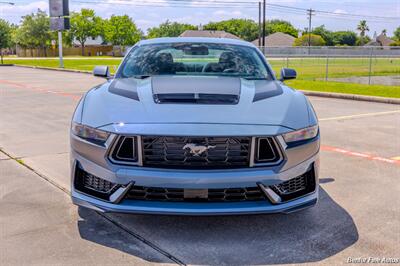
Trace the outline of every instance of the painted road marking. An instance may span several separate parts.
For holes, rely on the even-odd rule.
[[[0,83],[12,86],[18,88],[28,89],[37,92],[51,94],[55,94],[57,95],[66,97],[71,98],[77,101],[80,100],[81,96],[65,92],[59,92],[47,89],[47,88],[36,87],[27,85],[23,83],[14,82],[6,80],[0,80]]]
[[[400,157],[396,157],[392,158],[391,159],[375,155],[368,154],[364,153],[356,152],[340,148],[332,147],[333,146],[322,145],[321,148],[322,151],[328,151],[340,153],[349,156],[351,156],[370,160],[379,161],[387,163],[400,165],[400,158]],[[393,159],[395,158],[399,158],[399,159]]]
[[[400,113],[400,110],[396,110],[392,111],[388,111],[371,113],[360,114],[344,116],[333,117],[329,118],[324,118],[318,120],[320,121],[324,121],[341,120],[345,120],[350,119],[367,117],[374,116],[384,115],[391,114]]]

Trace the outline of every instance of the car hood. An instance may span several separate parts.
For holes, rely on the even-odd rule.
[[[170,130],[178,125],[183,130],[187,128],[188,134],[195,124],[198,133],[204,127],[205,133],[211,125],[215,127],[236,130],[265,127],[272,129],[270,133],[286,131],[303,128],[309,125],[309,111],[308,102],[303,94],[288,87],[279,81],[257,80],[248,80],[239,78],[221,77],[160,76],[141,79],[129,78],[111,80],[89,91],[81,103],[81,122],[90,126],[111,131],[134,131],[131,133],[147,133],[146,129],[156,134],[158,129],[165,127],[166,131]]]

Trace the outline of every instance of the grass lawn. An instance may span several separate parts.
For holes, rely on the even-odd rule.
[[[273,59],[269,61],[275,72],[279,73],[281,67],[288,67],[296,69],[298,73],[298,80],[288,81],[287,84],[297,89],[317,91],[355,94],[386,97],[400,98],[400,88],[396,86],[371,85],[335,82],[325,82],[320,80],[325,78],[326,72],[326,59],[322,58],[315,58],[293,59],[289,58],[289,60]],[[328,62],[328,74],[329,78],[339,77],[362,76],[367,76],[369,72],[369,58],[331,58]],[[70,69],[92,71],[95,65],[106,65],[110,67],[111,74],[114,73],[123,58],[95,57],[65,57],[64,62],[65,68]],[[376,58],[372,60],[372,71],[373,75],[400,75],[400,58]],[[6,57],[3,63],[57,68],[59,63],[58,58],[34,59],[24,58]]]
[[[69,57],[64,57],[64,67],[67,69],[83,70],[92,71],[96,65],[108,65],[111,72],[115,72],[116,69],[121,62],[122,58],[91,58]],[[32,66],[49,67],[54,68],[58,68],[59,64],[59,60],[55,58],[45,59],[29,59],[9,58],[5,58],[4,61],[5,64],[11,64]]]
[[[274,70],[277,74],[283,66],[296,69],[299,79],[312,80],[324,79],[326,75],[326,64],[327,60],[324,58],[316,58],[290,59],[287,60],[271,60],[269,61]],[[355,76],[369,76],[369,58],[330,58],[328,61],[328,78],[335,78]],[[372,60],[371,65],[372,75],[378,76],[389,75],[400,75],[400,58],[376,58]]]
[[[313,91],[327,92],[342,93],[362,95],[373,96],[385,97],[396,98],[400,98],[400,87],[396,86],[372,85],[357,84],[353,83],[331,82],[318,81],[298,80],[291,80],[284,82],[288,85],[295,89]]]

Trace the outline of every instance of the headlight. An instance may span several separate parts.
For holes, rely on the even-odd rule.
[[[72,121],[71,129],[72,133],[77,136],[88,141],[92,142],[96,144],[100,144],[101,145],[105,143],[108,138],[110,134],[110,133],[97,129],[84,125],[73,122]]]
[[[319,128],[318,129],[318,125],[317,125],[306,128],[284,134],[283,133],[283,137],[286,143],[294,142],[304,140],[311,139],[317,136]]]

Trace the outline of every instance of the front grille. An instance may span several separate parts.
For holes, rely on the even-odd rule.
[[[312,168],[304,174],[279,184],[272,186],[271,185],[271,189],[281,197],[285,201],[290,200],[309,193],[314,191],[316,185],[315,181],[314,168]]]
[[[249,167],[250,153],[251,137],[170,137],[148,136],[143,136],[142,139],[143,166],[165,168],[215,169],[216,168],[232,168]]]
[[[201,197],[197,198],[192,196],[190,197],[184,196],[188,194],[181,188],[165,188],[153,187],[133,186],[124,199],[136,200],[159,201],[165,201],[182,202],[186,201],[195,202],[224,202],[247,201],[256,201],[265,200],[265,197],[262,191],[257,187],[234,188],[218,189],[206,189],[202,190]]]
[[[108,199],[110,195],[114,192],[117,186],[116,184],[106,180],[93,175],[83,170],[81,166],[77,164],[75,172],[74,185],[76,189],[87,194],[103,199]]]

